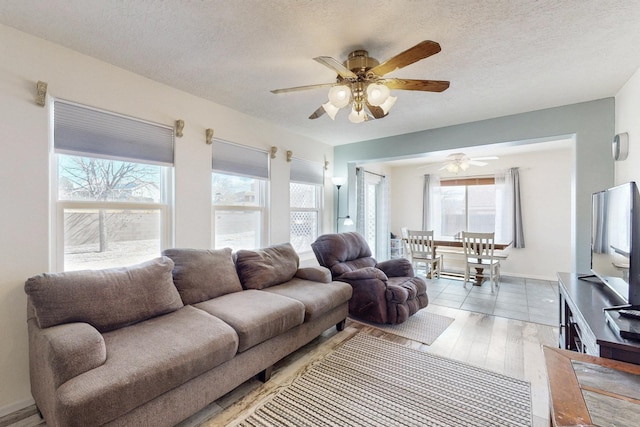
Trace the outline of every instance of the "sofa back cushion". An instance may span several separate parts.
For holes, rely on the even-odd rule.
[[[174,261],[173,280],[182,300],[185,305],[194,304],[233,292],[242,291],[242,286],[238,277],[232,256],[232,250],[228,248],[216,250],[184,249],[167,249],[162,253]]]
[[[315,242],[311,245],[313,250],[320,265],[330,269],[333,277],[336,278],[345,273],[359,269],[369,267],[374,267],[376,262],[366,241],[363,236],[356,232],[345,232],[347,233],[329,234],[319,236]]]
[[[179,309],[183,304],[173,282],[171,273],[174,263],[170,258],[162,257],[133,266],[100,270],[91,270],[56,273],[47,273],[29,278],[25,284],[25,290],[33,306],[37,322],[40,328],[44,328],[71,322],[83,322],[91,325],[101,332],[113,330]]]
[[[280,284],[292,279],[296,273],[299,265],[299,258],[295,250],[290,243],[286,243],[269,247],[258,250],[239,250],[236,254],[236,267],[242,286],[246,289],[261,289]]]

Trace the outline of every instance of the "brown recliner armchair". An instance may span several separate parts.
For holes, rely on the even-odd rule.
[[[428,305],[428,299],[426,291],[426,283],[422,278],[414,276],[414,271],[410,261],[403,258],[393,259],[379,263],[376,262],[366,241],[358,232],[322,235],[311,245],[319,264],[330,269],[334,280],[348,282],[353,288],[353,295],[349,303],[349,313],[358,318],[377,323],[399,324],[407,320],[410,316]]]

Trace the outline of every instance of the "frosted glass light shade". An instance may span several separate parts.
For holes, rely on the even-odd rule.
[[[341,109],[333,105],[330,101],[322,105],[322,107],[332,120],[335,120],[336,114]]]
[[[383,104],[389,97],[390,93],[390,89],[386,86],[382,84],[378,83],[374,83],[367,86],[366,92],[367,94],[367,101],[370,105],[375,106],[379,106]]]
[[[331,87],[328,94],[328,99],[335,107],[340,108],[346,107],[349,103],[351,99],[351,90],[348,86],[344,85],[337,85]]]
[[[354,123],[360,123],[364,121],[365,119],[365,114],[363,110],[360,110],[359,112],[354,109],[352,109],[352,110],[348,117],[351,122]]]
[[[397,97],[392,96],[388,96],[386,100],[379,107],[383,110],[384,114],[387,114],[391,108],[395,103],[397,101]]]
[[[346,179],[345,177],[341,177],[337,176],[331,178],[333,184],[338,186],[339,185],[341,186],[345,184],[346,183]]]
[[[354,224],[352,219],[351,219],[348,215],[345,219],[343,224],[346,226],[350,226]]]

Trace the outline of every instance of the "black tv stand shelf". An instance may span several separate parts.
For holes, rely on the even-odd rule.
[[[588,278],[583,275],[564,273],[558,273],[559,285],[559,317],[560,321],[559,336],[559,347],[592,355],[633,363],[640,364],[640,341],[624,339],[607,325],[604,308],[626,305],[624,301],[596,278]]]

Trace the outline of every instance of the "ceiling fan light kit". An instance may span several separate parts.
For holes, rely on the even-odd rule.
[[[348,118],[352,123],[360,123],[367,120],[369,119],[362,109],[358,111],[354,108],[349,115]]]
[[[380,63],[376,59],[369,56],[367,50],[357,50],[350,53],[347,60],[341,63],[330,57],[317,57],[313,59],[331,69],[337,73],[336,83],[319,84],[282,89],[272,90],[275,94],[326,87],[330,87],[328,94],[328,102],[324,104],[308,117],[314,120],[325,113],[334,121],[339,110],[350,106],[349,120],[353,123],[361,123],[372,118],[379,119],[386,117],[390,110],[397,100],[396,96],[391,96],[390,89],[442,92],[449,87],[449,81],[427,80],[414,80],[394,78],[383,78],[384,75],[440,52],[440,45],[434,41],[425,40],[384,62]]]
[[[332,87],[329,91],[328,96],[330,103],[338,109],[346,107],[351,101],[352,92],[348,85],[337,85]]]
[[[380,83],[373,83],[368,85],[366,90],[368,103],[373,106],[380,106],[387,100],[390,95],[390,89],[386,86]]]
[[[444,165],[439,170],[447,170],[448,172],[457,174],[457,173],[466,171],[471,165],[476,166],[486,166],[488,163],[480,160],[495,160],[499,158],[495,156],[472,158],[468,157],[465,153],[453,153],[453,154],[448,155]]]
[[[340,109],[341,108],[337,107],[329,101],[328,103],[322,104],[322,107],[332,120],[335,120],[336,115]]]
[[[397,97],[391,96],[389,96],[380,106],[380,107],[383,111],[385,115],[389,113],[390,108],[394,105],[397,100]]]

